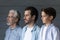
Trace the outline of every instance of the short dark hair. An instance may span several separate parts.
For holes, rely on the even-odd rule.
[[[47,15],[52,16],[53,16],[53,21],[55,19],[56,15],[56,10],[54,8],[50,7],[46,8],[42,8],[41,11],[44,11]]]
[[[29,10],[32,12],[30,13],[32,17],[33,16],[35,15],[35,23],[37,21],[38,17],[38,10],[34,7],[30,6],[26,8],[25,11],[28,10]]]

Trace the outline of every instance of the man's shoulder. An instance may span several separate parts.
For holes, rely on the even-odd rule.
[[[40,29],[40,27],[39,26],[35,24],[34,28],[35,26],[36,30],[37,28]],[[25,29],[27,28],[27,25],[26,25],[22,28]]]
[[[55,31],[59,31],[59,28],[56,26],[54,24],[51,28],[51,30]]]
[[[24,31],[27,27],[27,26],[28,25],[23,26],[22,30],[23,29]]]
[[[10,28],[8,27],[5,32],[8,33],[10,30]]]
[[[17,27],[17,31],[22,31],[22,29],[19,25],[19,27]]]
[[[40,29],[40,26],[36,24],[35,23],[35,27]]]
[[[34,26],[36,26],[36,30],[40,30],[40,26],[36,25]]]

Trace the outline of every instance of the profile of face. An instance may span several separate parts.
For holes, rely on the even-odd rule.
[[[9,26],[14,24],[18,21],[15,21],[18,19],[14,16],[14,14],[15,16],[14,11],[10,11],[7,18],[7,25],[9,25]]]
[[[33,19],[32,18],[30,13],[32,12],[30,10],[26,10],[24,13],[24,20],[26,24],[27,24],[31,23]]]
[[[53,18],[53,16],[50,16],[43,11],[41,13],[41,19],[44,24],[51,23],[51,22]]]

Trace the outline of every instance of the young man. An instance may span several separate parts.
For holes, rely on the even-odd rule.
[[[10,27],[6,30],[5,39],[3,40],[20,40],[21,36],[22,29],[20,28],[19,23],[20,19],[20,15],[19,11],[14,10],[10,10],[7,18],[7,25]]]
[[[41,12],[41,18],[44,25],[42,25],[39,36],[38,40],[59,40],[59,30],[53,23],[54,18],[55,20],[56,14],[56,10],[54,8],[50,7],[49,7],[45,9],[42,9]]]
[[[38,25],[35,24],[38,18],[38,12],[36,8],[32,7],[27,7],[24,12],[24,20],[26,24],[26,26],[24,26],[22,33],[22,40],[37,40],[38,38],[38,34],[40,29]]]

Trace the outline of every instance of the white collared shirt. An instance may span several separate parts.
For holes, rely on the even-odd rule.
[[[32,35],[31,31],[33,28],[34,27],[31,28],[27,27],[27,29],[25,33],[24,40],[31,40],[32,39]]]
[[[42,40],[43,37],[43,40],[60,40],[59,37],[59,29],[53,24],[51,24],[47,27],[49,28],[44,28],[47,26],[43,25],[42,25],[39,35],[38,40]],[[46,35],[45,36],[45,37],[42,36]],[[45,29],[45,34],[44,32]]]
[[[44,27],[43,31],[42,40],[46,40],[45,39],[46,32],[48,27]]]

